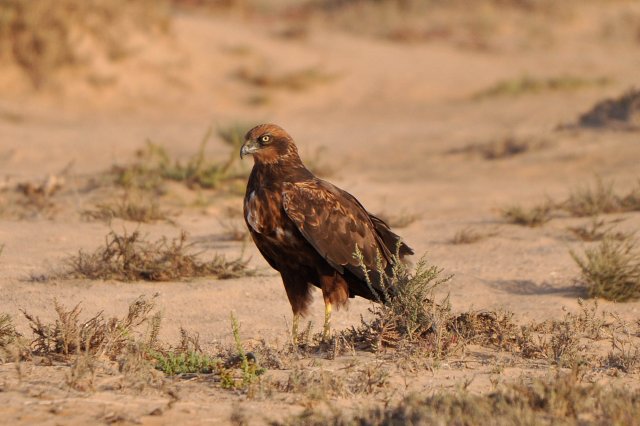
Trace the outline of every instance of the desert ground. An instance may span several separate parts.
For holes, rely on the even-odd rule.
[[[640,93],[623,114],[593,113],[595,105],[610,98],[618,107],[638,82],[640,66],[640,5],[634,1],[540,2],[486,1],[471,7],[439,4],[424,9],[413,2],[334,2],[297,9],[282,2],[254,6],[249,2],[175,2],[162,12],[162,23],[144,30],[121,18],[108,31],[110,45],[100,43],[100,33],[70,20],[71,48],[78,59],[67,63],[18,60],[9,47],[31,30],[0,30],[0,272],[0,313],[11,320],[0,333],[0,424],[348,424],[365,409],[391,410],[407,399],[443,395],[488,396],[517,384],[557,382],[574,376],[576,388],[595,386],[603,393],[627,392],[637,411],[640,370],[640,302],[594,298],[575,258],[607,241],[633,242],[640,223]],[[261,122],[277,123],[293,136],[307,165],[322,177],[355,195],[370,212],[384,217],[415,251],[414,266],[422,258],[451,278],[433,290],[437,306],[450,302],[450,316],[484,313],[504,326],[466,340],[452,332],[445,349],[434,349],[433,340],[363,349],[345,336],[373,318],[377,305],[358,297],[332,316],[333,341],[318,342],[324,314],[321,292],[316,291],[304,347],[291,346],[291,311],[279,275],[269,267],[248,237],[240,209],[252,158],[239,159],[238,135]],[[94,253],[114,236],[135,234],[147,241],[177,238],[185,230],[189,254],[206,261],[217,255],[238,261],[238,271],[165,277],[161,281],[84,275],[77,256]],[[83,329],[94,316],[123,318],[139,297],[153,305],[146,320],[124,337],[121,353],[80,343]],[[159,368],[158,359],[182,352],[221,360],[225,368],[175,375]],[[603,419],[558,410],[520,419],[523,424],[607,424]],[[55,346],[55,324],[79,303],[74,348]],[[598,192],[621,201],[619,207],[584,212],[570,203]],[[523,350],[520,328],[531,326],[538,337],[536,357]],[[395,422],[445,424],[457,417],[444,417],[398,417]],[[619,424],[637,422],[627,407],[611,419]],[[251,351],[260,374],[234,358]],[[502,424],[477,414],[457,424]],[[222,169],[211,185],[199,175],[207,167]],[[33,327],[48,331],[51,345],[44,349]],[[193,175],[170,176],[170,170],[184,171],[201,160]],[[146,338],[155,352],[130,348]],[[191,348],[181,344],[182,329],[192,336]],[[640,266],[636,266],[635,285],[640,286]],[[371,423],[393,422],[382,415]],[[234,337],[232,316],[240,327]],[[134,200],[141,213],[131,214]]]

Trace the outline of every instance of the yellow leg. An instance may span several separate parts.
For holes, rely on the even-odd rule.
[[[294,313],[293,317],[292,332],[292,341],[294,346],[297,346],[298,342],[298,331],[299,321],[300,315]]]
[[[332,307],[330,302],[326,302],[325,305],[325,319],[323,333],[323,340],[328,341],[330,337],[330,327],[331,313]]]

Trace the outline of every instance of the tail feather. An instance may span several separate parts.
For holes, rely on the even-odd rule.
[[[401,260],[405,256],[414,254],[414,250],[405,243],[403,242],[401,237],[391,231],[390,227],[382,220],[376,216],[369,214],[370,218],[375,227],[376,231],[381,238],[384,244],[391,254],[398,254]]]

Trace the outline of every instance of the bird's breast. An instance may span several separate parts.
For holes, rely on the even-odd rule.
[[[244,207],[245,220],[248,225],[253,231],[268,237],[286,238],[290,235],[291,231],[287,229],[284,215],[281,205],[281,196],[276,192],[257,189],[249,192],[245,198]]]

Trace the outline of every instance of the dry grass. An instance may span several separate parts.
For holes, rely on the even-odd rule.
[[[149,223],[168,219],[167,213],[159,208],[158,204],[149,197],[132,197],[127,194],[118,201],[112,202],[98,203],[94,209],[83,212],[84,217],[91,220],[100,220],[109,223],[114,219],[117,218],[140,223]]]
[[[591,128],[621,130],[632,130],[640,128],[640,90],[635,89],[631,89],[617,98],[604,100],[597,103],[590,110],[579,117],[577,125],[581,127]]]
[[[0,314],[0,347],[4,347],[14,342],[20,335],[16,330],[11,317],[7,314]]]
[[[442,270],[436,266],[429,266],[425,259],[420,259],[413,271],[400,261],[396,262],[391,275],[384,279],[386,275],[380,267],[377,274],[382,281],[379,286],[385,291],[388,302],[376,304],[370,308],[372,319],[362,320],[359,326],[346,331],[341,337],[357,349],[377,351],[382,350],[386,347],[397,347],[415,344],[430,348],[435,358],[441,357],[446,351],[451,341],[447,331],[447,323],[451,308],[446,298],[438,304],[435,300],[434,289],[450,280],[451,276],[441,277]],[[365,266],[361,254],[357,252],[361,264],[367,275],[367,279],[372,276]]]
[[[631,234],[620,232],[613,232],[613,226],[606,226],[619,221],[613,221],[607,222],[603,219],[598,219],[598,217],[594,216],[589,223],[580,226],[570,227],[566,228],[571,232],[580,240],[588,242],[600,241],[605,238],[609,238],[622,241],[631,237]]]
[[[62,363],[68,367],[66,382],[69,387],[83,391],[94,390],[93,383],[99,371],[103,375],[122,375],[128,387],[133,389],[148,385],[164,390],[163,376],[180,376],[188,378],[197,375],[213,376],[221,388],[246,392],[266,370],[258,365],[254,354],[245,352],[240,338],[238,323],[232,315],[232,333],[236,342],[233,350],[222,350],[216,355],[205,354],[200,347],[198,336],[181,329],[181,341],[177,347],[170,347],[157,341],[161,323],[161,313],[155,309],[155,300],[141,297],[130,304],[127,314],[120,318],[106,318],[101,311],[85,319],[81,319],[82,311],[79,304],[71,309],[64,307],[54,299],[56,318],[53,322],[47,323],[23,310],[32,332],[31,344],[22,342],[23,338],[16,331],[9,316],[0,314],[0,362],[47,358],[51,362]],[[112,361],[118,361],[118,370],[114,371]],[[16,343],[20,339],[20,346]]]
[[[609,337],[611,344],[611,349],[607,355],[602,361],[602,367],[615,369],[624,373],[628,374],[640,371],[640,346],[635,339],[640,336],[640,329],[632,330],[630,325],[616,317],[614,325],[609,332]]]
[[[502,216],[510,223],[520,225],[531,227],[541,226],[548,222],[551,218],[552,208],[549,202],[527,209],[519,205],[515,205],[505,208],[501,212]]]
[[[291,393],[302,395],[310,401],[328,401],[338,398],[348,398],[356,396],[373,396],[386,391],[389,387],[389,380],[390,370],[378,362],[359,367],[349,366],[343,371],[330,371],[321,369],[295,368],[289,374],[286,380],[269,383],[270,387],[280,392]]]
[[[634,211],[640,211],[640,181],[631,191],[625,195],[620,195],[615,192],[613,188],[613,183],[606,183],[601,179],[597,179],[594,186],[586,186],[573,190],[567,200],[558,206],[574,216],[592,216],[600,214],[616,213]]]
[[[571,250],[570,254],[581,270],[581,279],[587,288],[590,297],[598,297],[619,302],[633,300],[640,298],[640,253],[635,239],[629,238],[621,241],[610,238],[604,238],[596,247],[586,248],[582,257]]]
[[[467,227],[456,232],[450,241],[451,244],[472,244],[491,237],[497,235],[498,233],[497,231],[485,232],[480,232],[473,229],[474,228]]]
[[[572,91],[586,88],[606,86],[612,82],[608,79],[604,78],[587,79],[575,76],[565,76],[546,78],[536,78],[529,76],[523,76],[523,77],[511,80],[500,81],[492,86],[473,95],[473,99],[482,99],[506,96],[517,96],[547,92],[558,91]]]
[[[199,255],[191,253],[192,245],[187,243],[187,235],[183,231],[178,238],[169,240],[165,238],[155,241],[147,241],[138,230],[130,234],[126,233],[119,235],[114,232],[109,233],[105,240],[105,245],[92,253],[81,251],[75,256],[68,259],[66,269],[58,275],[64,278],[80,278],[129,281],[147,280],[152,281],[166,281],[207,276],[211,276],[222,279],[251,275],[255,272],[247,267],[247,261],[240,258],[228,261],[221,255],[215,255],[211,260],[205,261],[200,260]]]
[[[70,166],[68,166],[59,174],[51,174],[41,179],[14,182],[8,178],[0,186],[0,192],[4,195],[0,200],[0,214],[2,217],[20,220],[42,218],[53,218],[58,211],[60,206],[56,201],[56,197],[62,192],[66,185],[66,177]]]
[[[307,90],[315,86],[329,82],[335,78],[335,76],[315,68],[309,68],[288,72],[276,73],[267,67],[258,68],[253,67],[249,68],[242,68],[236,73],[236,77],[240,80],[246,83],[259,88],[278,89],[284,89],[294,91],[300,91]]]
[[[492,141],[479,144],[474,144],[468,145],[462,148],[449,151],[449,153],[455,154],[462,153],[476,155],[487,160],[496,160],[508,158],[527,153],[541,150],[548,146],[549,142],[545,140],[532,137],[527,137],[508,136]]]
[[[439,392],[432,396],[410,395],[393,406],[362,409],[350,414],[337,410],[327,412],[319,408],[305,410],[302,414],[274,424],[283,425],[323,425],[416,424],[432,425],[449,424],[465,425],[562,424],[633,424],[640,414],[640,392],[627,390],[623,388],[608,388],[595,384],[581,383],[577,373],[565,374],[558,373],[556,377],[545,380],[535,380],[530,384],[521,383],[511,384],[485,395],[477,395],[461,390],[455,393]]]
[[[0,60],[17,65],[29,78],[36,87],[40,87],[51,81],[56,72],[64,68],[87,67],[96,56],[101,57],[108,61],[114,62],[132,53],[131,45],[128,41],[133,34],[155,34],[166,32],[169,26],[169,13],[166,2],[153,0],[115,0],[106,2],[97,0],[59,0],[54,3],[47,0],[5,0],[0,3]],[[81,38],[92,47],[92,58],[87,58],[86,48],[76,41]]]
[[[67,309],[54,299],[54,306],[57,316],[56,320],[51,323],[44,323],[38,318],[22,310],[29,323],[34,339],[31,344],[31,354],[49,357],[61,360],[67,359],[72,355],[90,355],[95,358],[105,357],[114,360],[126,353],[130,345],[135,342],[142,342],[149,347],[153,347],[157,342],[157,336],[160,326],[161,316],[159,312],[155,312],[155,300],[141,297],[130,304],[127,314],[121,318],[107,318],[100,312],[85,320],[80,320],[81,311],[80,304],[71,309]],[[139,329],[143,326],[147,327],[144,332]]]

